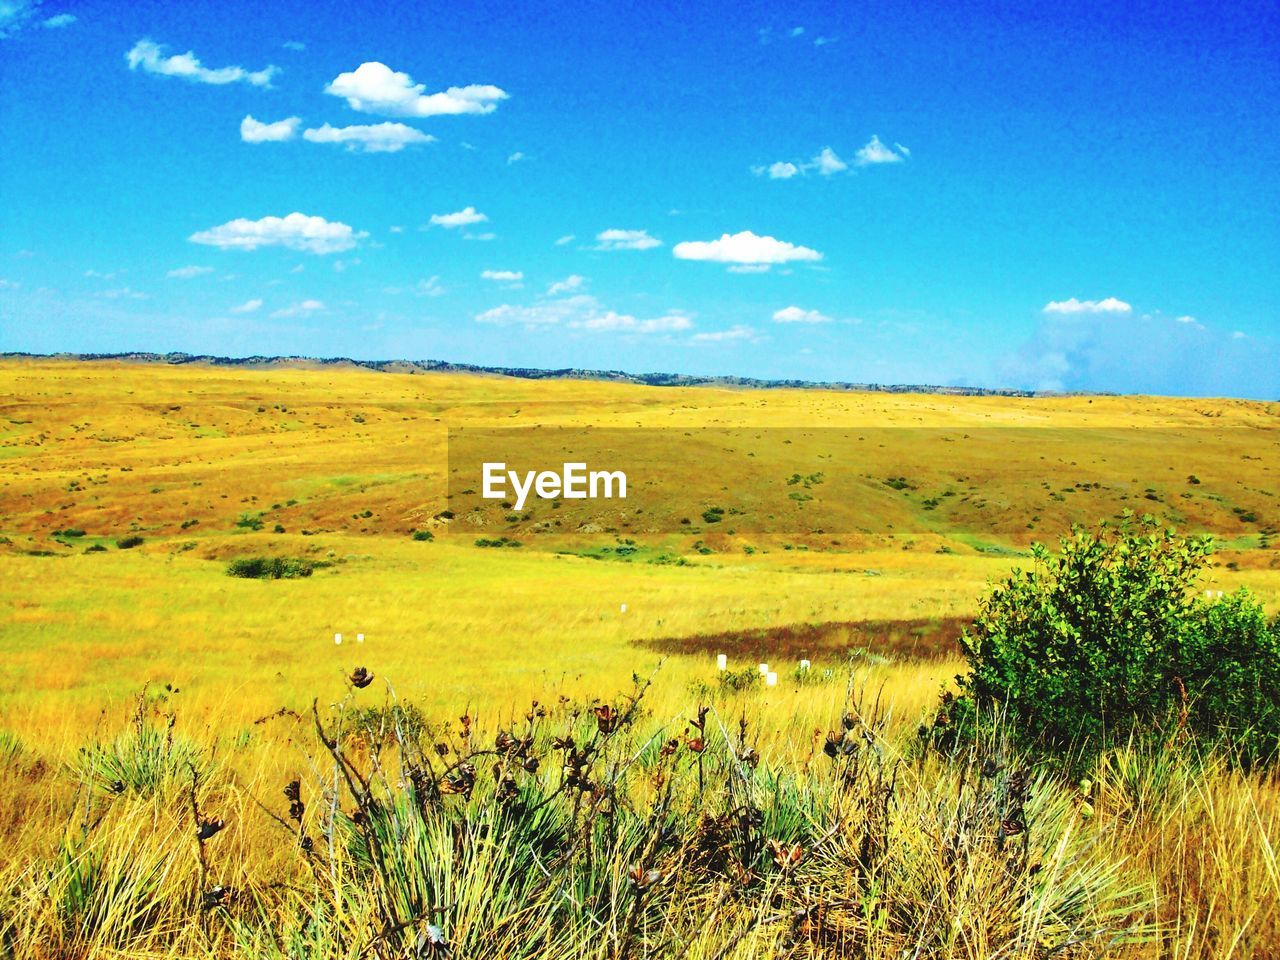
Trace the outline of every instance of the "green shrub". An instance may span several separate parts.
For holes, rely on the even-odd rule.
[[[434,537],[433,533],[428,530],[414,530],[411,535],[413,540],[423,542],[432,541]]]
[[[144,543],[144,538],[136,535],[131,535],[116,540],[115,542],[118,549],[124,550],[131,549]]]
[[[315,561],[302,558],[272,557],[246,557],[232,560],[226,571],[229,576],[256,579],[285,579],[310,577],[318,565]]]
[[[955,703],[944,703],[939,726],[949,736],[962,731],[977,711],[1005,708],[1025,737],[1042,746],[1091,753],[1110,743],[1158,732],[1192,735],[1223,744],[1246,766],[1274,757],[1280,736],[1280,621],[1268,623],[1259,604],[1245,590],[1216,603],[1197,598],[1193,587],[1213,548],[1208,538],[1183,538],[1148,517],[1136,525],[1128,518],[1119,526],[1092,533],[1076,528],[1055,557],[1042,545],[1034,546],[1035,570],[1016,570],[983,601],[977,619],[960,640],[971,672],[959,678],[962,694]]]

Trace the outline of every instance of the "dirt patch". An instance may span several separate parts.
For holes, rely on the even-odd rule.
[[[957,617],[927,619],[873,620],[796,624],[754,629],[637,641],[640,645],[668,654],[715,656],[722,653],[734,660],[780,661],[786,659],[843,660],[853,653],[863,651],[900,660],[939,660],[961,655],[958,639],[971,620]]]

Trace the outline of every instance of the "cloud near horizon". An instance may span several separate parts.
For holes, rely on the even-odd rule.
[[[452,213],[442,214],[433,214],[429,221],[430,225],[440,226],[446,229],[453,229],[488,222],[488,216],[479,212],[471,205],[463,209]]]
[[[636,334],[657,334],[677,332],[692,328],[693,322],[690,317],[677,311],[670,311],[654,318],[641,318],[604,309],[596,298],[588,294],[578,294],[573,296],[544,300],[528,305],[503,304],[474,316],[476,323],[504,326],[521,326],[530,329],[558,326],[598,333],[613,332]]]
[[[1101,300],[1086,300],[1082,301],[1074,297],[1064,301],[1051,301],[1042,308],[1042,313],[1062,315],[1111,313],[1120,314],[1127,314],[1132,312],[1132,306],[1128,303],[1113,297],[1108,297]]]
[[[303,138],[309,142],[342,144],[350,151],[370,153],[395,153],[411,145],[436,142],[436,137],[401,123],[383,122],[377,124],[334,127],[327,123],[318,128],[304,130]]]
[[[714,241],[687,241],[676,244],[672,252],[677,259],[747,265],[773,265],[796,261],[805,262],[819,262],[824,256],[816,250],[777,239],[771,236],[759,236],[748,230],[731,235],[726,233]]]
[[[369,235],[340,222],[329,222],[322,217],[293,212],[284,217],[268,216],[255,221],[244,218],[239,218],[215,227],[192,234],[189,238],[191,242],[226,249],[254,250],[260,247],[275,246],[321,255],[342,252],[353,248]]]
[[[654,248],[662,245],[662,241],[649,235],[647,230],[638,230],[609,228],[597,234],[595,249],[603,251],[634,250],[645,250]]]

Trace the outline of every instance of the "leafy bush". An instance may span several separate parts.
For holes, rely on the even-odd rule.
[[[1208,538],[1185,538],[1147,518],[1135,525],[1127,516],[1121,526],[1092,533],[1076,528],[1055,557],[1042,545],[1034,546],[1035,570],[1015,571],[984,600],[972,628],[960,638],[971,672],[960,678],[961,698],[945,703],[934,729],[962,732],[978,708],[1005,707],[1026,737],[1044,746],[1092,752],[1111,742],[1164,729],[1224,743],[1247,766],[1273,757],[1280,742],[1280,621],[1268,623],[1259,604],[1244,590],[1217,603],[1198,599],[1192,590],[1212,548]]]
[[[226,573],[232,577],[262,579],[284,579],[310,577],[318,565],[315,561],[302,558],[272,557],[246,557],[234,559],[228,566]]]
[[[131,535],[116,540],[116,544],[117,548],[122,550],[131,549],[145,542],[143,537],[135,535]]]
[[[414,530],[411,535],[414,541],[425,542],[432,541],[434,537],[433,533],[428,530]]]

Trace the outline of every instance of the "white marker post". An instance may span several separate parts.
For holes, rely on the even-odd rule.
[[[626,613],[627,611],[627,604],[623,602],[620,606],[620,612],[622,613]]]
[[[766,678],[766,687],[776,687],[778,682],[778,676],[776,672],[768,671],[765,676]]]
[[[363,633],[358,633],[356,638],[358,643],[363,643],[365,638]]]
[[[339,646],[342,642],[342,633],[334,633],[334,643]]]
[[[727,655],[723,654],[719,654],[716,659],[717,670],[721,672],[727,671]]]
[[[767,675],[769,672],[769,667],[768,663],[763,662],[758,664],[758,670],[761,675]]]
[[[807,659],[800,659],[800,670],[805,673],[811,669],[811,661]]]

